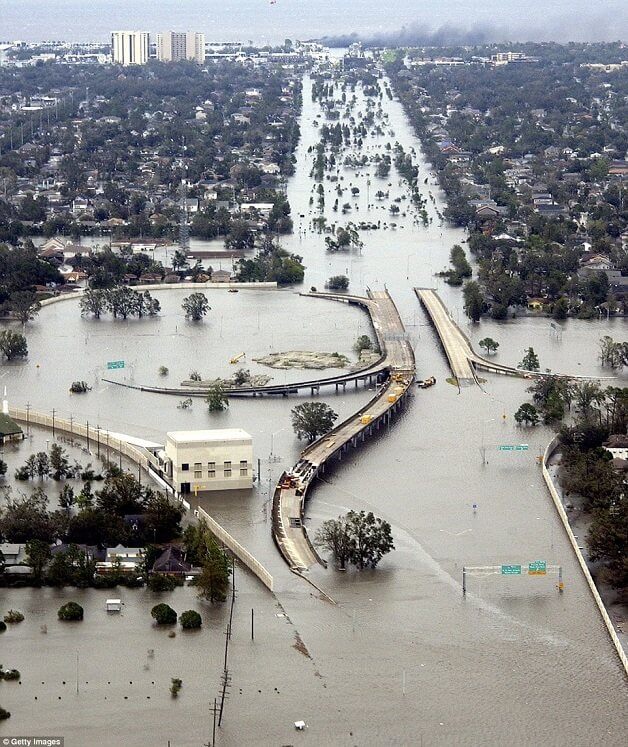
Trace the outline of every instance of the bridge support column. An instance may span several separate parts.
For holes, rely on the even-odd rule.
[[[338,386],[339,386],[337,382],[335,385],[335,390],[337,394],[338,392]]]
[[[357,377],[354,381],[355,387],[357,390],[358,386],[358,381]]]

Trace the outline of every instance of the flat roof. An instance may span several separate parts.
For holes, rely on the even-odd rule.
[[[252,440],[252,436],[242,429],[238,428],[228,428],[226,429],[200,430],[182,431],[168,432],[166,437],[175,443],[199,443],[215,441],[223,441]]]

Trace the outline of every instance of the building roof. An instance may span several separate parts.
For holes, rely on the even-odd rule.
[[[182,551],[176,547],[170,546],[157,558],[152,567],[153,572],[180,573],[188,573],[193,566],[185,561]]]
[[[167,436],[169,440],[176,444],[191,443],[197,443],[230,441],[251,440],[252,436],[240,428],[228,428],[226,429],[202,430],[182,431],[168,432]]]
[[[9,415],[0,412],[0,436],[6,436],[18,434],[24,433],[20,427]]]
[[[609,448],[628,448],[628,435],[624,434],[613,434],[609,436],[608,440],[604,442],[603,446]]]

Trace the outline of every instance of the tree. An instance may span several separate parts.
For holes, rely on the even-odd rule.
[[[347,561],[355,565],[358,569],[375,568],[383,556],[394,549],[391,527],[389,523],[374,516],[372,512],[359,512],[349,511],[347,515],[324,522],[315,537],[315,543],[324,547],[332,552],[340,569],[344,570]]]
[[[53,443],[50,448],[50,468],[52,472],[53,479],[58,481],[65,478],[69,474],[70,467],[66,452],[59,444]]]
[[[624,495],[619,503],[608,509],[602,508],[594,512],[593,519],[588,533],[587,540],[591,561],[602,560],[605,565],[604,577],[613,588],[625,590],[628,585],[628,501]]]
[[[212,603],[225,601],[229,585],[229,580],[231,573],[231,569],[228,557],[224,551],[207,531],[203,538],[203,548],[201,552],[201,573],[197,576],[196,581],[200,597]]]
[[[496,352],[500,344],[489,337],[486,337],[479,341],[479,346],[484,349],[485,349],[487,354]]]
[[[83,620],[84,614],[83,608],[76,602],[71,601],[59,607],[58,614],[59,620],[66,621],[79,621]]]
[[[19,291],[11,294],[9,301],[9,306],[14,316],[24,325],[35,318],[41,309],[41,303],[38,301],[35,293],[30,291]]]
[[[519,365],[519,368],[524,370],[531,371],[539,371],[540,366],[538,357],[533,348],[529,347],[525,352],[525,354],[522,360]]]
[[[27,542],[25,547],[27,555],[27,564],[33,569],[33,578],[36,583],[41,583],[44,570],[51,557],[50,545],[45,541],[34,539]]]
[[[107,299],[106,294],[103,290],[95,289],[87,289],[81,298],[80,303],[81,315],[90,313],[96,318],[100,318],[101,314],[107,309]]]
[[[298,439],[306,439],[310,443],[320,436],[331,430],[338,416],[327,404],[320,402],[308,402],[296,406],[291,410],[292,425]]]
[[[317,532],[314,539],[315,544],[323,547],[332,553],[340,570],[345,570],[346,564],[350,557],[351,544],[347,526],[346,518],[341,516],[337,519],[326,520]]]
[[[174,271],[182,270],[189,266],[189,262],[187,256],[184,251],[179,250],[175,250],[172,261],[172,267]]]
[[[531,403],[523,403],[514,414],[515,421],[520,425],[523,423],[534,426],[538,424],[539,418],[537,409]]]
[[[205,401],[207,402],[209,412],[216,412],[225,410],[229,405],[228,397],[223,386],[219,384],[213,384],[208,390]]]
[[[463,290],[464,306],[465,312],[470,319],[474,322],[479,322],[484,306],[484,298],[479,285],[476,281],[468,281],[464,286]]]
[[[169,625],[176,624],[177,620],[177,614],[175,610],[165,603],[161,603],[154,606],[151,610],[151,617],[155,620],[157,625]]]
[[[372,350],[374,346],[372,341],[368,335],[360,335],[357,339],[354,345],[354,349],[359,356],[363,350]]]
[[[347,515],[347,529],[351,542],[351,562],[360,569],[367,567],[375,568],[383,556],[394,549],[391,527],[389,523],[377,517],[371,512],[360,511],[360,512],[349,511]]]
[[[5,356],[9,360],[19,357],[26,357],[28,354],[28,349],[26,339],[23,334],[10,330],[5,330],[0,333],[0,350]]]
[[[154,592],[173,591],[177,586],[177,580],[173,575],[165,573],[154,573],[149,576],[147,583],[147,588]]]
[[[179,615],[179,622],[183,629],[199,629],[202,625],[202,619],[199,613],[193,610],[187,610]]]
[[[240,387],[250,382],[251,378],[250,370],[241,368],[236,371],[233,376],[233,381],[236,386]]]
[[[167,496],[161,493],[148,495],[144,502],[145,523],[146,531],[152,542],[166,542],[181,535],[180,523],[184,512],[181,506],[172,502]]]
[[[183,299],[182,307],[185,313],[185,318],[195,321],[201,320],[211,308],[208,303],[206,296],[202,293],[196,292]]]
[[[349,278],[344,275],[331,276],[327,282],[327,287],[331,290],[346,290],[349,285]]]
[[[4,476],[8,470],[8,466],[6,462],[0,458],[0,478]]]

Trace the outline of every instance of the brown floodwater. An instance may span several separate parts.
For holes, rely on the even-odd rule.
[[[447,264],[450,247],[465,240],[463,231],[440,224],[431,200],[427,208],[434,222],[423,228],[408,215],[395,218],[397,228],[362,233],[363,250],[328,255],[321,235],[310,229],[311,147],[319,137],[312,123],[321,110],[311,99],[306,76],[297,171],[287,184],[296,230],[283,244],[304,257],[307,288],[346,271],[354,293],[386,285],[396,302],[416,352],[418,377],[436,376],[437,386],[415,393],[397,420],[319,480],[306,508],[309,530],[349,508],[371,510],[391,522],[396,546],[375,571],[340,573],[315,567],[309,574],[337,603],[329,604],[314,588],[288,572],[271,539],[267,496],[281,470],[295,463],[300,447],[290,428],[291,400],[233,400],[227,412],[210,416],[197,400],[190,411],[177,410],[177,399],[118,388],[102,381],[105,361],[125,359],[128,368],[114,375],[138,383],[158,383],[158,366],[169,366],[168,383],[177,383],[195,368],[205,376],[230,374],[229,357],[246,351],[245,367],[290,382],[304,373],[267,370],[251,360],[263,353],[297,348],[350,354],[356,336],[369,332],[368,320],[359,310],[282,291],[208,291],[212,312],[201,325],[184,322],[180,309],[183,290],[157,292],[164,310],[158,319],[125,322],[81,320],[76,301],[52,305],[29,328],[30,362],[0,366],[0,385],[8,384],[12,403],[50,410],[158,441],[171,429],[238,426],[252,433],[262,472],[251,495],[216,494],[201,503],[276,576],[274,596],[240,572],[230,659],[231,689],[218,745],[621,745],[628,716],[625,677],[557,517],[535,459],[553,435],[546,427],[517,429],[511,415],[526,397],[524,381],[487,374],[484,386],[458,390],[445,382],[449,372],[438,342],[411,288],[438,284],[442,297],[473,342],[488,335],[500,342],[498,361],[516,364],[529,344],[539,353],[542,369],[598,376],[597,345],[603,333],[625,340],[625,320],[564,321],[559,335],[543,317],[469,325],[463,315],[461,292],[445,285],[433,275]],[[22,608],[27,619],[0,637],[1,662],[22,672],[22,683],[1,683],[0,703],[14,715],[0,726],[0,734],[64,734],[68,745],[202,745],[211,735],[210,705],[219,688],[227,610],[201,605],[188,587],[163,598],[179,611],[192,607],[203,611],[204,630],[171,638],[151,625],[149,611],[157,596],[148,591],[0,590],[2,608]],[[566,592],[557,594],[554,577],[471,578],[466,599],[461,594],[461,566],[527,562],[538,559],[563,566]],[[422,188],[444,207],[425,160],[398,102],[382,99],[394,136],[368,136],[362,151],[375,154],[389,140],[417,150]],[[351,217],[391,223],[372,197],[379,184],[370,166],[357,171],[341,169],[343,187],[359,186]],[[347,389],[347,393],[322,392],[321,397],[343,416],[358,408],[372,392]],[[87,619],[75,625],[57,623],[56,608],[67,598],[83,603]],[[120,595],[126,604],[120,617],[105,614],[104,599]],[[66,391],[75,378],[86,378],[95,388],[83,397]],[[385,186],[392,198],[408,193],[393,170]],[[340,219],[331,209],[335,184],[326,180],[328,222]],[[528,443],[528,452],[497,452],[498,444]],[[167,692],[171,676],[185,681],[176,701]],[[255,608],[255,642],[250,638],[250,608]],[[295,733],[293,721],[304,719],[309,727]],[[79,693],[75,681],[77,650],[79,654]],[[366,109],[359,91],[356,111]]]

